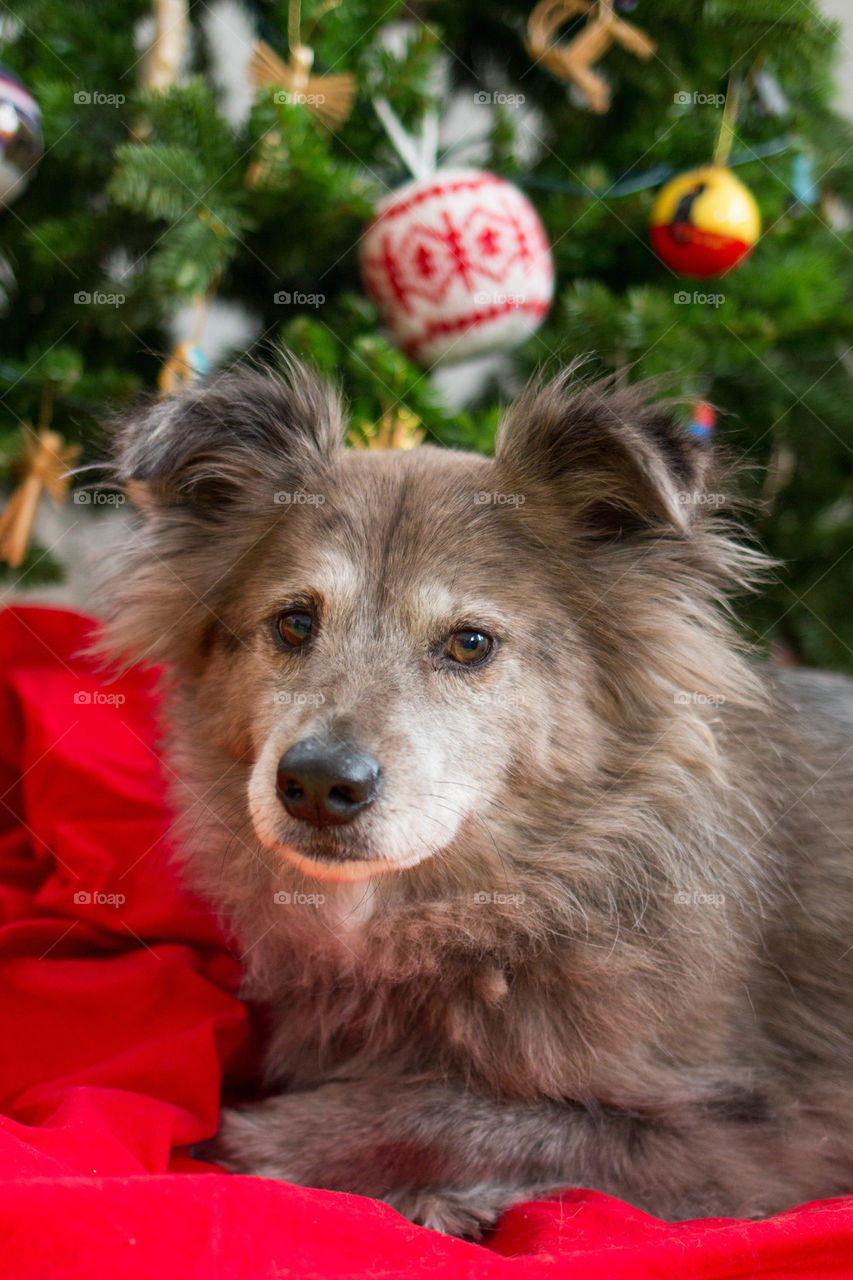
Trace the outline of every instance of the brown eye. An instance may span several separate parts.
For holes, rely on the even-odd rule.
[[[309,638],[312,632],[314,620],[311,614],[303,610],[288,610],[278,615],[275,625],[275,630],[277,638],[284,647],[289,649],[301,647]]]
[[[473,629],[464,629],[454,633],[448,640],[445,652],[447,657],[456,663],[469,665],[481,662],[491,653],[494,645],[493,639],[483,632]]]

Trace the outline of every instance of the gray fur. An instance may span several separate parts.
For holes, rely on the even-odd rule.
[[[286,377],[236,373],[140,415],[120,433],[115,466],[146,515],[112,575],[105,647],[111,654],[168,663],[171,766],[182,825],[177,858],[240,940],[248,994],[273,1010],[265,1076],[274,1096],[246,1111],[226,1111],[211,1151],[230,1168],[384,1198],[418,1222],[475,1236],[509,1203],[565,1185],[595,1186],[662,1217],[767,1214],[805,1199],[853,1192],[853,831],[853,684],[839,677],[765,669],[741,649],[729,625],[727,597],[763,573],[763,557],[741,545],[719,507],[727,473],[706,443],[693,441],[641,391],[557,382],[530,390],[502,428],[494,459],[422,447],[407,454],[344,451],[338,402],[295,365]],[[382,761],[386,784],[376,805],[332,836],[301,830],[274,798],[275,760],[291,743],[320,730],[360,744]],[[493,662],[479,671],[444,670],[430,657],[442,635],[468,621],[489,625],[502,641]],[[270,636],[276,609],[308,596],[320,612],[319,638],[298,658],[277,651]]]

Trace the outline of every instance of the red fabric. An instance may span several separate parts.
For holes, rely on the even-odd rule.
[[[486,1246],[467,1244],[409,1225],[388,1207],[359,1197],[319,1192],[261,1179],[227,1175],[188,1158],[187,1145],[213,1133],[223,1072],[245,1081],[253,1053],[246,1011],[233,994],[238,970],[204,907],[179,888],[163,856],[168,837],[163,771],[156,749],[152,678],[137,671],[106,688],[78,654],[90,623],[64,611],[21,609],[0,614],[0,1001],[4,1050],[0,1076],[0,1276],[138,1280],[263,1280],[267,1277],[415,1277],[623,1280],[669,1277],[807,1277],[812,1280],[853,1277],[853,1198],[816,1202],[760,1223],[713,1220],[668,1225],[598,1193],[581,1190],[509,1211]]]

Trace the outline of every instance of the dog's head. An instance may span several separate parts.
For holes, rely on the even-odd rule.
[[[140,412],[119,434],[116,465],[145,519],[113,576],[106,642],[113,651],[171,665],[182,704],[182,749],[216,755],[231,778],[237,769],[255,836],[267,850],[315,877],[353,881],[412,866],[436,854],[448,860],[466,840],[480,845],[512,827],[516,845],[535,825],[565,819],[573,803],[612,772],[616,741],[673,712],[673,690],[707,681],[709,608],[721,577],[743,570],[729,542],[709,532],[711,451],[634,390],[568,389],[565,378],[527,393],[499,434],[495,459],[425,446],[405,453],[345,449],[343,416],[337,397],[306,371],[292,365],[287,375],[246,371],[222,376]]]

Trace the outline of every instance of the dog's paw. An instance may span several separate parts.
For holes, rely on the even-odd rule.
[[[450,1235],[477,1242],[493,1228],[504,1211],[513,1204],[528,1197],[520,1188],[498,1187],[485,1184],[466,1188],[404,1188],[382,1198],[388,1204],[413,1223]]]
[[[240,1111],[226,1108],[221,1111],[219,1131],[212,1137],[193,1145],[192,1154],[196,1158],[218,1164],[230,1172],[277,1179],[297,1183],[305,1182],[305,1170],[298,1167],[299,1162],[292,1153],[288,1153],[285,1144],[265,1125],[261,1106]]]
[[[191,1156],[196,1159],[217,1164],[232,1172],[244,1172],[238,1149],[229,1139],[230,1126],[228,1117],[230,1113],[223,1110],[220,1115],[220,1127],[216,1134],[192,1145]]]

